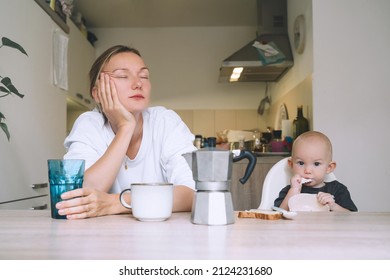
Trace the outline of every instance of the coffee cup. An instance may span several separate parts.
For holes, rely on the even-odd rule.
[[[173,201],[173,193],[174,185],[170,183],[133,183],[130,188],[123,190],[120,194],[120,202],[125,207],[132,210],[132,213],[135,218],[140,221],[163,221],[168,219],[172,215]],[[131,194],[131,203],[129,204],[125,199],[124,194],[128,192]]]

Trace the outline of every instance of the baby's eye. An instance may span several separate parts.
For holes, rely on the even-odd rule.
[[[322,164],[319,162],[315,162],[314,165],[316,166],[320,166]]]
[[[298,161],[297,164],[303,166],[304,164],[304,162],[302,161]]]

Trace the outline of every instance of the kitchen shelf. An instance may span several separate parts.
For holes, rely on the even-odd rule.
[[[49,4],[44,0],[34,0],[52,19],[65,33],[69,34],[69,27],[66,23],[56,12],[52,10]]]

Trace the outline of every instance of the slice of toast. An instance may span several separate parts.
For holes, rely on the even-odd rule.
[[[251,210],[243,211],[239,211],[238,213],[238,217],[241,218],[253,218],[267,220],[277,220],[282,218],[282,214],[279,212],[269,210],[253,209]]]

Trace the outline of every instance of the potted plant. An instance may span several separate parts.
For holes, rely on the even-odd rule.
[[[13,94],[21,98],[25,97],[23,96],[25,95],[21,94],[13,84],[10,78],[5,76],[3,77],[0,73],[0,98],[2,98]],[[4,47],[8,47],[16,49],[27,56],[28,56],[24,48],[15,42],[5,37],[1,37],[1,43],[0,48]],[[9,142],[10,136],[10,134],[6,123],[5,122],[5,117],[0,111],[0,126],[3,131],[6,135]]]

